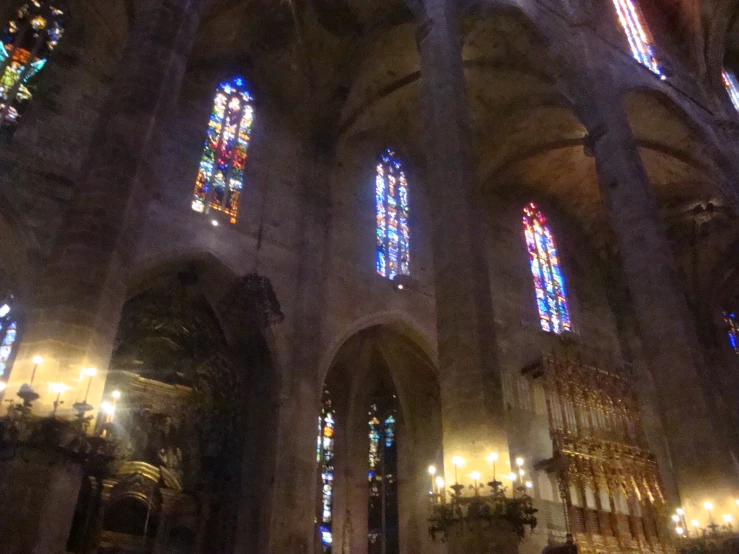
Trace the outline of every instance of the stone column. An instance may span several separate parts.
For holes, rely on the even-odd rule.
[[[460,481],[472,471],[481,471],[486,479],[491,472],[484,458],[492,451],[500,455],[496,473],[503,476],[510,471],[507,435],[504,426],[504,411],[501,382],[494,349],[495,341],[489,279],[481,214],[474,196],[476,177],[473,160],[470,125],[464,79],[461,42],[456,10],[458,2],[443,0],[426,0],[418,32],[423,98],[424,148],[426,156],[425,180],[430,191],[433,220],[433,252],[441,397],[445,477],[449,484],[454,482],[453,456],[462,456],[467,463],[460,471]],[[464,483],[471,484],[468,476]]]
[[[628,119],[622,108],[615,81],[603,69],[589,84],[583,94],[582,115],[589,132],[585,145],[595,156],[599,185],[617,242],[623,269],[633,306],[645,355],[655,382],[672,468],[664,467],[663,471],[673,471],[684,508],[696,510],[695,517],[706,516],[701,505],[711,499],[720,511],[724,503],[733,501],[737,479],[722,433],[717,427],[721,423],[712,419],[711,407],[704,386],[705,367],[695,328],[679,278],[671,246]]]
[[[325,294],[329,223],[329,179],[334,163],[335,137],[314,135],[307,139],[303,156],[304,175],[300,190],[301,216],[298,270],[295,294],[296,302],[289,323],[293,328],[290,342],[292,350],[286,354],[285,369],[280,386],[279,420],[274,427],[276,431],[272,436],[275,443],[269,446],[276,451],[273,472],[261,503],[260,529],[256,549],[254,539],[249,533],[249,522],[242,516],[239,525],[235,554],[258,552],[266,554],[313,554],[316,537],[316,498],[317,484],[316,437],[318,416],[324,376],[320,375],[321,333]]]
[[[33,405],[37,412],[47,414],[55,397],[49,391],[49,383],[62,383],[71,388],[61,397],[65,402],[60,412],[69,411],[72,403],[83,400],[89,380],[79,378],[82,368],[95,367],[100,371],[92,381],[88,402],[98,407],[125,293],[124,281],[149,196],[142,184],[156,141],[156,133],[168,109],[176,99],[205,0],[148,0],[139,9],[131,35],[104,106],[73,195],[46,267],[40,276],[35,302],[11,376],[6,398],[14,398],[21,384],[30,382],[33,355],[41,355],[44,359],[33,386],[42,397]]]
[[[0,464],[0,548],[4,554],[61,554],[65,552],[83,474],[82,465],[75,455],[50,446],[5,446],[5,451]]]

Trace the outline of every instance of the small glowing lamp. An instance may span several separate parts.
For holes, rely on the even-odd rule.
[[[729,523],[731,523],[733,519],[731,514],[724,514],[723,517],[724,522]]]
[[[86,369],[86,374],[91,377],[94,377],[97,373],[97,368],[91,367]]]
[[[436,467],[432,465],[430,467],[429,465],[428,471],[429,475],[435,475],[437,471]]]
[[[402,290],[404,289],[404,285],[402,284],[398,284],[397,287],[398,290]]]
[[[38,355],[35,355],[32,359],[32,361],[35,365],[39,365],[43,363],[43,361],[44,361],[42,357]]]
[[[4,381],[0,381],[0,392],[2,392],[7,389],[7,385]]]
[[[691,525],[696,528],[699,527],[699,521],[694,519],[695,520],[691,520]]]
[[[532,489],[533,487],[533,483],[530,481],[526,481],[525,485],[527,489]]]
[[[101,410],[107,415],[113,415],[115,412],[115,408],[110,402],[104,401],[101,405]]]
[[[672,520],[675,522],[679,522],[680,520],[680,519],[679,515],[672,515]]]
[[[487,459],[488,459],[489,462],[493,463],[498,461],[498,457],[499,458],[497,453],[490,453]],[[737,502],[739,505],[739,500]]]
[[[517,466],[521,468],[524,464],[524,460],[522,457],[518,457],[515,461]]]
[[[713,506],[712,502],[709,501],[704,503],[704,507],[707,511],[711,511],[712,510],[714,506]]]
[[[0,317],[5,317],[10,311],[10,306],[7,304],[3,304],[0,308]]]
[[[440,476],[436,477],[436,484],[439,489],[440,489],[444,488],[445,484],[445,483],[444,479]]]
[[[64,393],[68,388],[65,384],[61,383],[52,383],[48,386],[53,393],[60,394]]]
[[[508,475],[509,480],[513,481],[512,482],[516,481],[517,475],[513,472]]]
[[[684,529],[680,527],[676,527],[675,530],[677,534],[681,536],[684,535]]]
[[[212,220],[211,223],[214,227],[217,227],[219,224],[217,220]]]
[[[118,390],[114,390],[111,395],[113,399],[114,398],[116,400],[120,399],[121,395],[121,392]]]
[[[481,473],[476,471],[471,473],[471,478],[475,481],[479,481],[481,477]]]
[[[685,513],[683,509],[681,508],[677,508],[676,513],[680,516],[684,516]]]
[[[452,464],[457,467],[463,466],[465,462],[463,458],[459,456],[454,456],[452,459]]]

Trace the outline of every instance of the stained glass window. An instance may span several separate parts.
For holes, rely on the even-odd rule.
[[[3,129],[13,132],[32,99],[34,87],[34,78],[44,67],[63,34],[66,21],[66,13],[59,8],[59,2],[44,0],[31,0],[20,8],[0,34],[0,111],[0,119]]]
[[[369,412],[369,467],[368,478],[369,490],[368,513],[368,554],[399,554],[399,533],[396,422],[394,411],[379,409],[377,401],[371,405]]]
[[[0,377],[6,375],[9,367],[12,363],[15,351],[16,339],[17,341],[18,328],[12,308],[12,299],[8,301],[0,304]]]
[[[739,111],[739,83],[736,78],[735,74],[725,69],[722,73],[722,77],[725,87],[734,106],[737,111]]]
[[[235,223],[238,215],[240,194],[243,187],[244,172],[254,116],[253,98],[248,91],[243,78],[238,77],[219,84],[211,114],[204,148],[195,185],[192,209],[197,212],[206,213],[211,209],[223,212],[228,216],[231,223]]]
[[[322,407],[318,422],[317,457],[320,479],[321,504],[318,518],[320,535],[324,554],[330,554],[332,550],[333,539],[332,528],[333,494],[334,469],[335,415],[329,391],[324,389]]]
[[[724,320],[726,324],[729,343],[736,353],[739,354],[739,321],[736,312],[724,312]]]
[[[531,270],[533,276],[536,295],[536,300],[542,327],[545,331],[559,333],[572,330],[565,283],[562,273],[554,238],[547,224],[544,216],[538,209],[535,204],[531,203],[524,208],[523,223]]]
[[[387,149],[380,157],[376,170],[375,190],[377,247],[376,256],[376,267],[377,273],[392,280],[397,274],[410,275],[410,242],[408,184],[402,164],[393,150]]]
[[[633,0],[613,0],[619,21],[624,31],[630,46],[634,59],[646,67],[656,75],[665,78],[655,55],[652,40],[640,10]]]

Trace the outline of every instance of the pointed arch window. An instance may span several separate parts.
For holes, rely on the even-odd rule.
[[[566,289],[554,238],[544,216],[533,202],[524,208],[523,223],[525,237],[536,295],[536,300],[542,329],[549,332],[559,333],[572,330]]]
[[[64,33],[66,22],[66,13],[60,8],[61,4],[57,1],[43,0],[31,0],[20,8],[2,31],[0,38],[0,117],[3,129],[12,132],[16,127],[31,101],[33,96],[35,78],[45,65]]]
[[[729,344],[732,349],[739,355],[739,321],[736,312],[724,312],[724,319],[726,326]]]
[[[1,304],[0,305],[0,379],[7,374],[14,358],[18,332],[18,325],[13,308],[12,296],[11,299]]]
[[[197,212],[207,213],[211,210],[221,211],[227,215],[231,223],[236,223],[239,210],[239,199],[243,187],[244,171],[254,118],[253,98],[247,89],[243,78],[237,77],[219,85],[215,97],[206,135],[206,139],[194,190],[192,209]]]
[[[397,456],[396,419],[394,409],[382,409],[377,401],[370,406],[369,415],[369,466],[368,479],[369,489],[368,512],[368,554],[399,554],[398,482],[397,477]]]
[[[319,472],[319,478],[321,501],[318,518],[323,554],[328,554],[332,553],[333,535],[332,529],[334,477],[335,412],[332,403],[329,391],[325,389],[323,395],[321,412],[318,422],[317,457]]]
[[[398,275],[410,275],[410,244],[408,183],[402,163],[393,150],[388,148],[381,155],[376,168],[375,192],[376,208],[376,235],[377,239],[376,254],[376,267],[377,273],[386,278],[392,279]]]
[[[727,92],[736,110],[739,111],[739,80],[738,82],[736,76],[734,73],[727,70],[722,70],[722,79]]]
[[[644,18],[639,7],[634,0],[613,0],[620,24],[626,36],[633,56],[635,60],[663,79],[665,78],[654,51],[653,41],[644,20]]]

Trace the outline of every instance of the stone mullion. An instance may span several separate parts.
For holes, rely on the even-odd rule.
[[[592,84],[584,115],[590,134],[586,141],[595,156],[599,184],[618,243],[623,269],[634,306],[641,339],[659,394],[663,420],[681,493],[694,498],[705,495],[720,497],[733,480],[726,471],[732,466],[720,445],[721,438],[711,424],[711,413],[701,384],[703,380],[703,363],[697,337],[684,294],[681,288],[671,247],[628,120],[616,96],[608,93],[616,88],[603,83],[609,77],[601,75],[598,84]]]
[[[125,268],[136,246],[138,229],[146,207],[147,192],[142,185],[142,175],[148,172],[157,130],[177,96],[205,0],[152,0],[138,15],[95,131],[75,189],[75,194],[69,205],[47,265],[40,277],[34,306],[12,377],[12,386],[18,386],[28,379],[31,369],[30,357],[39,352],[45,357],[44,380],[80,387],[77,381],[82,366],[96,366],[103,371],[107,366],[125,292]],[[104,380],[102,375],[94,381],[89,401],[94,404],[102,392]],[[39,411],[48,409],[52,399],[43,395],[36,406]],[[72,390],[66,402],[83,399],[84,391]]]
[[[424,140],[426,159],[425,176],[430,192],[433,220],[433,254],[445,467],[447,480],[453,478],[451,458],[456,455],[463,455],[473,467],[487,467],[484,458],[490,451],[498,451],[502,463],[508,466],[508,446],[504,426],[502,388],[493,350],[495,342],[488,270],[486,264],[482,218],[474,198],[476,176],[471,151],[471,131],[465,88],[460,38],[455,3],[447,0],[427,0],[417,33],[421,64]],[[501,474],[508,470],[500,467]]]

